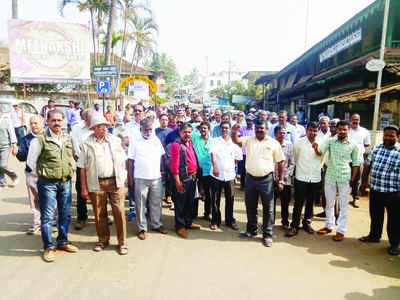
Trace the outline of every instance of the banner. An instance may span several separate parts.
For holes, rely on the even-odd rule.
[[[54,22],[31,21],[15,19],[8,20],[8,38],[11,75],[10,81],[14,83],[43,83],[90,84],[90,56],[89,29],[87,25],[81,24]]]

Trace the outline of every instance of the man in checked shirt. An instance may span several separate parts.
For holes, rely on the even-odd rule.
[[[359,238],[360,242],[373,243],[378,243],[381,237],[384,219],[384,213],[385,207],[387,212],[387,230],[390,246],[387,251],[391,255],[399,255],[400,231],[400,146],[398,142],[400,135],[398,127],[389,124],[384,130],[383,143],[374,147],[364,165],[360,190],[364,195],[368,181],[368,177],[371,173],[370,180],[370,196],[369,207],[371,222],[369,235]]]

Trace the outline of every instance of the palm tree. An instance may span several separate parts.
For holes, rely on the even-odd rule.
[[[151,17],[151,9],[149,9],[146,5],[142,4],[134,4],[135,0],[123,0],[121,6],[120,4],[121,16],[123,20],[123,29],[122,34],[123,36],[120,55],[119,70],[121,70],[122,65],[122,61],[126,51],[128,41],[133,39],[133,36],[127,32],[128,30],[128,21],[133,19],[134,17],[138,15],[138,11],[140,10],[150,14]]]
[[[131,34],[132,39],[135,43],[135,48],[132,57],[130,75],[131,76],[133,72],[133,66],[137,67],[140,60],[142,58],[147,54],[152,53],[154,48],[155,41],[153,38],[154,33],[158,33],[158,27],[153,18],[149,17],[145,18],[141,18],[137,16],[133,16],[135,17],[131,21],[131,25],[133,30]]]
[[[116,34],[116,32],[114,31],[112,32],[111,47],[111,63],[114,64],[114,50],[119,43],[119,42],[123,40],[123,35],[121,34]],[[102,41],[103,46],[105,46],[107,42],[107,38],[105,36]]]
[[[92,37],[94,57],[94,64],[97,65],[99,60],[98,59],[98,50],[100,47],[99,42],[99,38],[101,27],[103,24],[103,15],[109,11],[109,0],[85,0],[87,1],[79,0],[61,0],[59,8],[61,14],[63,17],[63,11],[65,7],[69,4],[74,4],[78,7],[79,11],[89,11],[90,15],[90,19],[92,30]]]

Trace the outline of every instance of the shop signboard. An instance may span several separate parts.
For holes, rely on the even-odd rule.
[[[32,21],[17,19],[12,19],[8,21],[8,41],[11,75],[10,81],[13,83],[43,83],[54,84],[58,83],[73,84],[90,84],[90,49],[89,28],[87,24],[82,24],[57,22]]]

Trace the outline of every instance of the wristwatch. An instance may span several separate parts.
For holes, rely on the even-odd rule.
[[[279,183],[280,184],[284,185],[284,181],[280,180]]]

